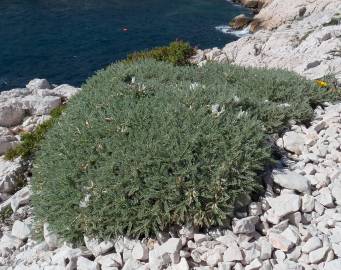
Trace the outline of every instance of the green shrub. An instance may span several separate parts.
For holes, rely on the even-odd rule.
[[[11,206],[10,205],[4,208],[0,211],[0,222],[3,224],[7,223],[13,213]]]
[[[194,50],[189,43],[181,41],[175,41],[164,47],[159,47],[149,50],[138,52],[133,53],[128,55],[127,62],[131,62],[143,60],[148,59],[154,59],[159,61],[163,61],[171,63],[175,65],[189,65],[189,58],[194,54]]]
[[[50,129],[61,114],[65,106],[60,106],[60,107],[53,109],[50,114],[51,118],[38,126],[33,132],[21,133],[21,140],[20,144],[6,152],[4,158],[7,160],[12,160],[20,156],[24,158],[29,158],[39,149],[39,145],[41,141],[45,136],[46,132]]]
[[[301,122],[310,120],[313,111],[312,107],[329,98],[313,83],[285,71],[250,69],[218,64],[208,64],[201,68],[190,66],[180,67],[156,61],[145,61],[131,64],[118,63],[99,72],[86,83],[78,97],[71,101],[56,125],[49,130],[36,159],[33,174],[33,205],[39,222],[48,221],[54,230],[67,239],[73,241],[81,239],[83,234],[103,237],[151,235],[172,225],[189,223],[199,227],[207,227],[217,225],[227,225],[232,214],[235,201],[244,196],[260,190],[261,186],[258,175],[271,160],[271,151],[264,141],[268,133],[283,131],[291,119]],[[216,113],[212,113],[212,104],[220,107]],[[87,196],[88,202],[82,205]]]

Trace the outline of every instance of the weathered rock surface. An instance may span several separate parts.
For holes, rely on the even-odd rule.
[[[309,180],[301,175],[296,173],[289,170],[276,170],[272,173],[274,182],[281,186],[283,188],[294,190],[295,190],[302,193],[310,193],[310,184]]]
[[[239,30],[244,28],[251,22],[251,18],[248,17],[243,14],[242,14],[235,17],[231,20],[229,24],[232,29]]]
[[[340,14],[341,6],[341,2],[336,0],[311,1],[309,0],[270,0],[264,8],[255,17],[250,26],[251,31],[260,30],[253,34],[243,37],[235,42],[230,43],[220,50],[215,49],[215,55],[212,60],[220,62],[227,62],[245,66],[272,68],[280,68],[294,71],[310,79],[318,79],[332,72],[341,84],[341,62],[340,51],[341,41],[340,37],[341,33]],[[202,57],[193,56],[193,62],[204,64],[206,60],[210,60],[205,56],[210,54],[210,50],[206,50],[197,52]]]
[[[10,149],[15,147],[20,141],[20,136],[18,136],[21,131],[31,132],[40,124],[48,119],[48,116],[51,111],[78,93],[82,89],[65,84],[52,88],[48,81],[44,79],[34,79],[27,84],[26,88],[20,89],[15,89],[8,91],[0,92],[0,155],[5,154]]]

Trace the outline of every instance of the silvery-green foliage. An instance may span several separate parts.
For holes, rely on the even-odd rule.
[[[192,224],[197,227],[226,226],[232,216],[235,199],[259,190],[261,186],[257,176],[271,161],[271,150],[266,144],[266,134],[281,131],[288,126],[288,121],[294,119],[298,122],[307,121],[311,118],[314,106],[327,98],[314,84],[288,72],[249,69],[219,64],[209,64],[201,68],[192,66],[178,67],[157,61],[145,61],[136,63],[117,63],[99,72],[87,81],[79,95],[71,100],[65,112],[47,135],[35,160],[33,174],[33,202],[36,216],[39,221],[48,221],[52,228],[66,239],[79,240],[83,234],[106,238],[121,235],[138,236],[149,235],[175,224]]]

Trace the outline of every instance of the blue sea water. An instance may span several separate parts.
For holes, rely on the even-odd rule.
[[[67,83],[78,86],[97,70],[115,61],[125,58],[128,53],[135,51],[164,45],[176,39],[180,39],[188,41],[199,48],[220,47],[229,42],[237,39],[237,36],[220,31],[218,26],[225,25],[235,16],[241,13],[248,13],[248,11],[225,0],[0,0],[0,90],[22,87],[32,78],[46,78],[54,84]],[[129,31],[122,31],[125,27]]]

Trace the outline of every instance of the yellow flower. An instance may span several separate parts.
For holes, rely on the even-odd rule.
[[[316,84],[319,86],[323,88],[327,87],[330,85],[326,82],[321,80],[315,80]]]

